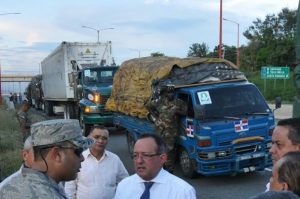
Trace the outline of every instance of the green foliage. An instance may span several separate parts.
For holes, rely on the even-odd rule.
[[[223,44],[222,47],[222,51],[224,59],[231,61],[232,63],[236,63],[237,54],[237,50],[235,46],[230,46]],[[214,50],[208,54],[208,57],[218,57],[218,46],[215,46]]]
[[[151,53],[151,56],[154,57],[158,57],[165,56],[164,53],[158,52],[155,52]]]
[[[193,43],[192,46],[189,47],[189,50],[187,56],[190,57],[207,57],[209,50],[209,48],[207,44],[203,42],[203,43],[199,44],[201,43]]]
[[[0,155],[1,153],[0,160],[0,178],[2,178],[6,177],[15,171],[19,169],[22,161],[20,153],[22,148],[22,137],[17,120],[15,115],[15,111],[10,110],[6,110],[6,106],[2,105],[4,106],[0,106]]]
[[[296,94],[296,90],[294,86],[294,80],[295,79],[291,78],[287,80],[267,80],[261,79],[261,77],[260,72],[255,72],[249,73],[245,73],[249,81],[255,84],[259,89],[264,96],[267,101],[274,101],[275,97],[281,97],[282,101],[292,102],[293,98]],[[265,81],[266,83],[266,89],[264,89],[265,87]],[[291,74],[291,77],[293,77],[293,74]]]
[[[280,66],[293,65],[296,59],[295,56],[295,44],[296,22],[297,10],[290,10],[287,8],[283,8],[280,13],[276,14],[267,15],[264,20],[260,19],[255,19],[257,20],[252,22],[254,23],[242,34],[250,41],[247,46],[242,46],[240,49],[241,53],[241,64],[242,68],[250,68],[253,70],[260,70],[261,66],[269,65]]]

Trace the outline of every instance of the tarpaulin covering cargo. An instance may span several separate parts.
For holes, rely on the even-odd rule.
[[[116,112],[120,112],[129,115],[141,118],[146,118],[149,112],[144,105],[150,99],[153,94],[153,91],[161,87],[169,84],[177,86],[210,81],[216,81],[234,79],[245,79],[243,73],[239,71],[235,65],[227,60],[214,58],[198,58],[194,57],[188,58],[164,57],[148,57],[133,59],[123,62],[114,77],[112,93],[106,104],[106,109]]]

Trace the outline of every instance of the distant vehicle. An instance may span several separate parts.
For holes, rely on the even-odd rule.
[[[106,105],[114,114],[114,124],[126,128],[129,152],[132,153],[134,144],[140,135],[147,133],[157,133],[155,125],[143,111],[147,109],[142,104],[151,99],[149,93],[156,98],[161,97],[158,91],[164,86],[173,85],[175,99],[180,99],[187,104],[186,112],[179,115],[179,121],[173,121],[179,124],[179,137],[176,144],[178,160],[183,174],[188,177],[193,177],[198,173],[206,176],[243,173],[263,170],[273,164],[269,152],[271,145],[271,135],[275,126],[273,113],[258,89],[254,84],[248,82],[244,75],[230,62],[222,59],[210,59],[192,58],[180,59],[159,57],[161,58],[143,58],[126,61],[121,66],[114,79],[112,94]],[[120,85],[125,85],[129,80],[128,87],[124,86],[120,89]],[[133,78],[138,81],[129,81]],[[129,109],[133,106],[137,109]]]
[[[79,118],[81,125],[85,132],[89,131],[92,125],[97,124],[108,125],[112,125],[112,114],[104,109],[105,104],[111,93],[111,87],[114,74],[118,68],[114,62],[112,55],[111,42],[102,43],[62,42],[56,49],[41,62],[42,74],[42,87],[44,95],[44,107],[45,111],[49,116],[59,112],[64,112],[64,118]]]
[[[26,88],[25,93],[27,99],[31,106],[37,109],[43,109],[43,103],[44,105],[43,99],[42,82],[42,75],[37,75],[33,77],[31,81]]]

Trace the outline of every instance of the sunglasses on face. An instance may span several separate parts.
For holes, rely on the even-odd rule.
[[[73,149],[75,154],[79,157],[81,157],[81,155],[84,149],[79,147],[69,146],[56,145],[52,145],[50,146],[46,146],[40,147],[38,148],[42,150],[45,149],[51,148],[53,147],[57,147],[63,149]]]
[[[80,157],[84,149],[79,147],[64,146],[58,146],[59,148],[66,149],[73,149],[75,154],[79,157]]]

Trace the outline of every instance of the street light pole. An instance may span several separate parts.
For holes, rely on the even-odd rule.
[[[131,51],[134,51],[138,52],[139,57],[140,59],[140,54],[141,50],[137,49],[134,49],[130,48]]]
[[[0,13],[0,15],[9,15],[20,14],[22,13]]]
[[[237,59],[236,57],[237,61],[236,59],[236,64],[239,69],[240,65],[240,57],[239,42],[239,23],[235,21],[224,18],[223,19],[223,20],[231,22],[237,25]]]
[[[2,76],[1,71],[1,61],[0,63],[0,105],[2,105],[2,83],[1,74]],[[20,14],[22,13],[0,13],[0,15],[11,15]]]
[[[97,29],[90,27],[82,25],[82,28],[86,28],[91,29],[97,31],[97,41],[99,44],[99,37],[100,31],[112,29],[115,29],[113,28],[109,28]]]
[[[220,14],[219,29],[219,43],[218,54],[219,58],[222,58],[222,0],[220,0]]]

